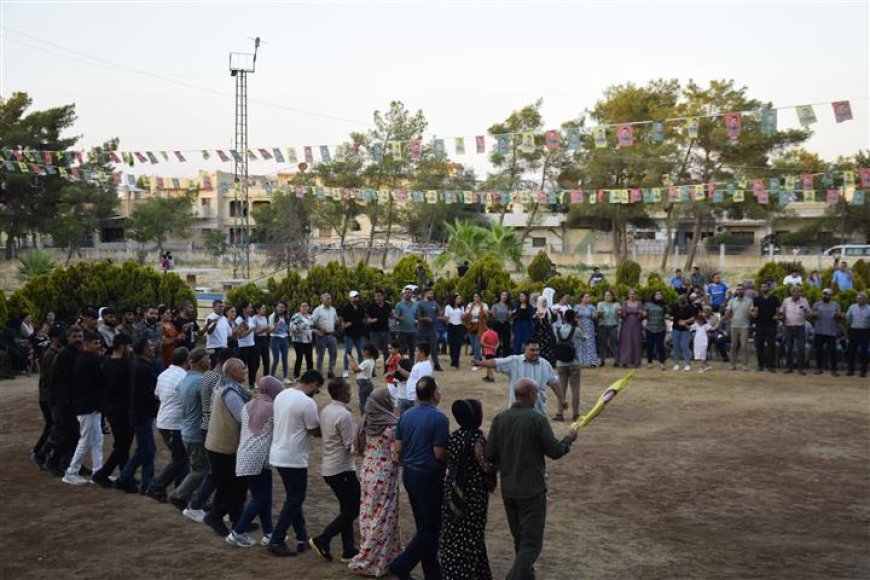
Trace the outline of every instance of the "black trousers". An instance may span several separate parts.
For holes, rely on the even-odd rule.
[[[329,485],[339,502],[340,513],[327,526],[318,538],[328,545],[334,536],[340,535],[342,540],[343,552],[345,556],[353,553],[354,547],[354,522],[359,515],[361,491],[360,484],[354,471],[348,471],[336,475],[324,477],[324,481]]]
[[[304,356],[306,367],[306,371],[314,369],[313,358],[313,343],[309,343],[293,342],[293,346],[295,354],[294,371],[294,378],[298,378],[301,374],[301,369]]]
[[[775,325],[757,325],[754,339],[759,368],[775,368],[776,338],[777,329]]]
[[[466,332],[465,326],[463,325],[450,324],[448,327],[448,341],[450,360],[450,364],[455,368],[459,368],[459,364],[463,342]]]
[[[237,477],[235,473],[236,461],[236,454],[226,454],[207,451],[211,468],[211,476],[215,491],[212,507],[206,517],[212,521],[221,521],[225,515],[229,515],[233,523],[237,522],[241,515],[247,492],[247,483],[243,477]]]
[[[255,339],[255,346],[257,353],[258,361],[258,365],[261,365],[263,369],[263,376],[270,372],[270,336],[257,336]]]
[[[493,330],[495,330],[499,337],[499,346],[497,352],[497,357],[504,357],[509,355],[512,353],[511,344],[511,327],[509,321],[502,321],[494,320],[492,323]]]
[[[816,356],[817,370],[830,370],[836,373],[837,367],[837,342],[835,336],[815,334],[814,339],[814,347]]]
[[[847,367],[849,372],[855,372],[856,362],[856,357],[860,362],[860,373],[866,374],[868,366],[868,349],[870,349],[870,329],[862,329],[850,328],[848,334]]]
[[[247,367],[248,377],[248,383],[249,387],[253,387],[255,384],[257,372],[259,368],[259,354],[256,344],[252,346],[240,347],[239,350],[239,355]]]
[[[52,410],[54,420],[52,438],[54,442],[54,448],[52,457],[49,461],[64,471],[68,467],[78,442],[80,433],[78,421],[71,407],[66,405],[55,405]]]
[[[170,461],[164,468],[162,472],[152,481],[150,486],[151,490],[160,491],[164,491],[168,488],[170,484],[179,485],[186,476],[189,470],[189,462],[186,450],[179,430],[158,429],[160,435],[171,454]]]
[[[113,444],[111,453],[97,475],[100,477],[109,477],[117,467],[121,471],[129,460],[130,454],[130,450],[134,437],[134,432],[129,420],[128,414],[126,410],[119,412],[107,413],[105,416],[110,424],[113,440]]]
[[[44,427],[40,436],[34,447],[33,452],[37,459],[44,462],[50,449],[49,446],[50,437],[53,427],[54,421],[50,404],[45,401],[38,401],[44,422]]]

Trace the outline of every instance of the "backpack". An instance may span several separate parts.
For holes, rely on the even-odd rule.
[[[555,353],[557,361],[567,363],[575,362],[576,354],[576,350],[573,341],[573,337],[576,330],[576,326],[572,326],[570,331],[567,337],[563,339],[560,332],[556,332],[557,342],[555,349]]]

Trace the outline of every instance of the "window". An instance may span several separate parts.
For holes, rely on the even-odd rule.
[[[201,198],[200,203],[201,201],[201,206],[205,209],[209,208],[210,206],[211,199],[209,198]]]
[[[532,247],[539,248],[547,247],[546,246],[546,238],[544,237],[533,237],[532,240]]]

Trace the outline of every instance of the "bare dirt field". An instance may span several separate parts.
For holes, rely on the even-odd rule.
[[[644,368],[613,404],[585,431],[567,457],[549,464],[549,504],[545,547],[537,565],[538,578],[870,578],[870,380],[731,371],[719,367],[705,375]],[[171,505],[91,485],[73,488],[39,471],[27,458],[42,426],[36,398],[36,377],[0,382],[0,522],[0,578],[220,578],[281,577],[328,579],[353,576],[341,563],[325,563],[309,552],[294,559],[277,560],[260,547],[244,550],[230,546],[204,526],[183,518]],[[506,382],[503,376],[490,386],[465,369],[436,374],[445,396],[441,407],[447,411],[455,398],[482,398],[486,412],[485,432],[494,413],[506,405]],[[503,578],[512,561],[512,544],[498,490],[491,499],[487,539],[494,577]],[[309,532],[319,532],[338,510],[336,502],[319,475],[320,453],[313,453],[305,511]],[[584,370],[581,409],[588,409],[606,385],[623,374],[617,369]],[[403,492],[401,507],[403,537],[413,534],[411,512]],[[276,516],[282,500],[281,486],[276,474]],[[557,435],[564,434],[568,424],[554,424]],[[324,390],[317,398],[321,407],[328,400]],[[158,468],[166,459],[161,447]]]

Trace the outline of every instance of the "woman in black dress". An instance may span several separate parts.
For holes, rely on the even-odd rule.
[[[445,479],[440,544],[440,555],[444,580],[490,580],[492,576],[486,551],[485,536],[489,495],[495,487],[495,469],[484,459],[485,437],[480,428],[483,417],[482,404],[477,400],[468,399],[455,401],[451,410],[460,428],[449,435],[447,448],[448,458],[448,471]]]
[[[548,361],[555,369],[556,365],[556,342],[553,324],[555,316],[547,300],[544,296],[539,296],[537,300],[537,308],[532,319],[532,337],[537,339],[540,346],[540,356]]]

